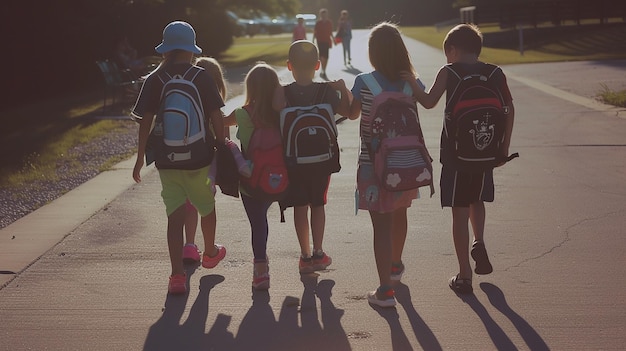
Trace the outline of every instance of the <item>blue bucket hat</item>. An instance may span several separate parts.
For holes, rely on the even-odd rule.
[[[193,28],[189,23],[182,21],[175,21],[168,24],[164,29],[162,43],[155,47],[156,52],[162,54],[177,49],[191,52],[197,54],[202,53],[202,49],[196,45],[196,34]]]

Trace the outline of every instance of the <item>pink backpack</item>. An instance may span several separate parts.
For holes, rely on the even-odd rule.
[[[420,124],[416,105],[413,99],[410,86],[406,82],[402,92],[384,91],[371,73],[362,76],[365,83],[374,96],[370,112],[371,141],[368,147],[369,152],[379,184],[385,191],[394,192],[404,191],[426,186],[430,186],[432,196],[434,192],[432,160],[426,148]]]
[[[282,199],[286,194],[289,182],[287,170],[285,163],[281,135],[278,128],[264,127],[249,113],[248,113],[255,127],[247,147],[243,152],[246,158],[251,161],[252,171],[250,177],[240,177],[241,183],[246,192],[252,197],[269,201],[276,201]]]

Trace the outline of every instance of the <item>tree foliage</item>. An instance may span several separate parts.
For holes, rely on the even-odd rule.
[[[22,0],[4,2],[0,17],[3,24],[2,41],[10,69],[5,72],[5,80],[13,85],[3,93],[2,109],[26,101],[100,87],[103,79],[94,61],[113,57],[115,45],[123,36],[127,36],[141,56],[155,55],[154,48],[160,42],[164,26],[172,20],[186,20],[195,27],[198,37],[198,45],[203,48],[204,54],[215,56],[227,49],[232,43],[232,28],[224,11],[228,9],[237,12],[263,11],[271,16],[284,14],[291,15],[300,12],[317,13],[322,6],[328,8],[335,22],[341,9],[349,9],[356,27],[367,27],[385,19],[404,25],[427,24],[459,15],[452,7],[453,0],[392,0],[364,2],[360,0],[57,0],[51,1]]]
[[[217,5],[232,10],[239,13],[247,13],[260,11],[266,13],[271,16],[275,16],[284,14],[287,15],[294,15],[299,11],[301,4],[300,0],[218,0]],[[309,0],[302,0],[305,1]]]
[[[320,8],[327,8],[331,15],[331,19],[336,21],[341,10],[347,9],[351,15],[353,22],[356,27],[370,27],[382,21],[388,21],[407,26],[412,25],[428,25],[459,16],[458,10],[453,8],[452,4],[456,0],[400,0],[368,1],[366,6],[362,0],[302,0],[302,11],[309,13],[317,13]]]
[[[0,15],[4,30],[2,34],[10,68],[5,75],[6,81],[12,82],[12,87],[3,96],[2,109],[32,100],[96,88],[102,86],[102,78],[94,61],[113,57],[116,43],[125,35],[142,56],[155,55],[154,48],[162,40],[162,31],[166,24],[174,20],[185,20],[193,25],[197,33],[197,40],[205,55],[216,56],[230,47],[233,42],[233,29],[224,10],[240,6],[261,9],[271,14],[295,12],[299,5],[299,0],[96,0],[62,0],[48,1],[23,0],[6,2]]]

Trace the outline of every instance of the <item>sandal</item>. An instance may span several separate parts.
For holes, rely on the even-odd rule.
[[[458,273],[457,275],[452,277],[449,281],[449,287],[454,291],[457,293],[462,294],[469,294],[473,293],[472,283],[472,279],[463,279],[459,278]]]

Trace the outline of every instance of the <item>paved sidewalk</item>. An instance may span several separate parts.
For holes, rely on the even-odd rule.
[[[400,350],[623,349],[626,342],[626,289],[624,261],[626,197],[625,112],[593,101],[593,87],[609,80],[616,89],[624,84],[625,61],[583,62],[504,66],[515,99],[516,123],[512,149],[522,156],[496,172],[496,202],[488,207],[486,243],[496,270],[491,275],[474,277],[475,295],[461,299],[447,288],[447,279],[457,271],[450,230],[450,212],[440,208],[438,195],[416,201],[410,211],[409,235],[404,254],[407,272],[397,290],[399,307],[385,311],[369,306],[363,296],[377,285],[368,214],[354,215],[354,190],[359,122],[347,121],[339,125],[343,170],[332,178],[327,214],[325,247],[334,260],[328,271],[302,276],[297,273],[298,246],[289,210],[286,223],[279,223],[277,205],[269,210],[272,289],[267,293],[250,292],[252,265],[249,226],[240,200],[220,195],[217,200],[218,222],[217,242],[227,245],[227,259],[212,271],[190,266],[190,294],[175,298],[165,294],[169,265],[165,235],[166,220],[160,196],[160,183],[154,168],[143,171],[144,183],[135,185],[131,177],[134,160],[130,159],[0,231],[0,272],[0,328],[0,350]],[[328,77],[345,79],[350,88],[356,73],[370,71],[366,51],[367,31],[355,31],[352,69],[341,66],[340,48],[332,49]],[[440,51],[407,39],[414,63],[427,87],[445,58]],[[432,110],[419,109],[428,145],[436,158],[443,104]],[[242,104],[242,96],[229,100],[225,113]],[[284,82],[292,81],[287,70],[279,72]]]

